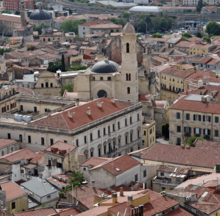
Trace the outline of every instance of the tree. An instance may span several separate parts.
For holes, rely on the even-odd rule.
[[[113,18],[110,19],[110,21],[116,24],[118,24],[118,20],[117,19],[113,17]]]
[[[140,32],[146,32],[146,24],[144,20],[142,20],[138,22],[136,26],[137,27],[137,31]]]
[[[49,64],[47,70],[48,71],[52,72],[56,72],[57,70],[61,70],[61,63],[59,62],[49,62]]]
[[[155,31],[161,30],[160,29],[160,19],[162,18],[158,17],[154,17],[152,20],[152,25],[154,26],[152,26]]]
[[[6,52],[10,52],[10,49],[5,48],[7,49],[1,48],[0,49],[0,55],[2,55]]]
[[[146,17],[147,16],[142,14],[140,15],[139,16],[140,21],[141,19],[145,19]]]
[[[194,143],[196,139],[198,140],[207,141],[201,137],[198,137],[194,136],[189,138],[188,138],[186,142],[186,144],[188,144],[192,147],[196,146],[195,145]]]
[[[152,38],[162,38],[162,35],[158,33],[154,33],[152,36]]]
[[[203,36],[202,39],[208,41],[206,42],[211,43],[211,41],[210,37],[206,36]]]
[[[81,65],[76,65],[78,66],[74,66],[68,69],[67,71],[72,71],[83,70],[87,69],[87,66]]]
[[[182,37],[186,39],[191,38],[192,38],[192,35],[189,33],[184,33],[183,32]]]
[[[73,92],[73,85],[69,83],[67,84],[62,87],[61,93],[61,97],[64,93],[66,89],[68,92]]]
[[[202,33],[199,31],[196,32],[196,37],[202,38]]]
[[[206,27],[206,32],[210,35],[220,35],[220,24],[216,23],[218,22],[212,21],[208,23]]]
[[[15,15],[20,15],[20,11],[15,11]]]
[[[64,56],[64,54],[62,54],[61,66],[61,70],[62,72],[66,71],[65,61]]]
[[[34,46],[28,46],[27,49],[27,51],[33,51],[34,50]]]
[[[162,125],[162,134],[165,138],[169,138],[169,123],[166,123]]]
[[[123,18],[127,18],[131,15],[130,14],[129,12],[122,12],[124,13],[120,16]]]
[[[80,25],[86,22],[86,19],[80,19],[82,20],[78,20],[72,21],[74,20],[68,20],[62,23],[61,26],[61,30],[65,32],[65,33],[72,32],[73,32],[78,35],[78,25]]]
[[[11,14],[11,12],[7,10],[3,10],[2,12],[1,10],[1,14],[6,13],[7,14]]]
[[[164,31],[169,29],[169,23],[165,18],[161,18],[160,21],[160,29]]]
[[[147,25],[147,30],[150,30],[152,28],[152,24],[150,16],[146,16],[145,21]]]
[[[119,18],[117,23],[120,25],[124,26],[126,24],[126,20],[122,19],[121,17],[120,20]]]
[[[200,13],[203,6],[203,0],[199,0],[196,8],[197,12],[199,12]]]
[[[45,28],[49,28],[49,26],[47,25],[42,24],[38,26],[35,26],[33,27],[33,31],[38,31],[38,34],[41,35],[42,33],[42,29]]]

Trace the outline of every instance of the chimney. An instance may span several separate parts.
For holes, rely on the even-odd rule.
[[[134,196],[130,195],[128,197],[128,202],[130,205],[132,200],[133,202],[133,197]]]
[[[71,118],[72,118],[72,112],[70,111],[68,111],[68,117]]]
[[[189,150],[190,146],[189,144],[188,144],[186,144],[186,148],[188,148]]]
[[[112,203],[115,204],[117,203],[117,193],[113,193],[112,196]]]
[[[91,115],[91,111],[90,107],[87,107],[86,111],[87,115]]]
[[[115,98],[113,97],[111,97],[111,102],[114,103],[115,103]]]
[[[124,196],[123,193],[123,187],[120,187],[120,196],[123,197]]]
[[[76,106],[79,106],[79,99],[77,97],[76,102]]]
[[[98,101],[97,100],[97,105],[100,109],[102,107],[102,103],[104,102]]]

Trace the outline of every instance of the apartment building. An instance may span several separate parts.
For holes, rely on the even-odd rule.
[[[198,5],[198,1],[200,0],[183,0],[183,6],[197,6]],[[206,3],[211,6],[212,5],[218,5],[219,4],[219,0],[204,0],[203,3]]]
[[[142,146],[143,148],[153,146],[156,142],[156,128],[155,121],[153,120],[145,120],[142,125]]]
[[[212,47],[213,49],[213,45],[207,44],[197,43],[195,43],[189,47],[189,54],[198,54],[199,56],[203,56],[208,54],[211,49]]]
[[[174,145],[179,145],[186,142],[189,137],[194,136],[198,136],[203,138],[207,140],[219,142],[220,141],[219,132],[220,108],[220,104],[216,102],[212,95],[207,95],[189,94],[191,95],[185,94],[187,95],[181,97],[173,103],[174,104],[170,107],[169,114],[169,123],[170,139],[170,143]]]
[[[14,11],[19,11],[19,4],[21,0],[3,0],[3,7],[7,9],[5,10]],[[34,0],[26,0],[24,1],[25,7],[25,9],[34,9]]]
[[[69,107],[60,111],[47,113],[28,119],[31,121],[18,121],[13,114],[10,116],[10,120],[2,115],[0,126],[0,136],[6,139],[9,128],[13,128],[13,133],[11,133],[11,139],[19,140],[21,144],[35,151],[47,148],[52,144],[58,141],[65,142],[78,147],[78,153],[85,154],[87,158],[95,156],[117,156],[142,148],[141,140],[142,141],[141,133],[142,129],[142,107],[141,103],[134,104],[127,102],[118,101],[113,98],[99,98],[101,99],[94,100],[79,106]]]
[[[179,70],[178,69],[170,68],[166,68],[165,70],[161,71],[159,75],[160,77],[160,95],[162,100],[168,100],[168,99],[172,102],[173,102],[178,98],[178,94],[181,92],[184,92],[185,80],[186,78],[192,74],[192,72]]]

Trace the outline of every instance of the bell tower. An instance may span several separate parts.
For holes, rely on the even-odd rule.
[[[124,27],[122,31],[121,40],[122,64],[121,62],[121,92],[118,96],[119,101],[120,100],[134,102],[138,102],[138,65],[137,61],[136,40],[136,36],[134,27],[128,22]]]
[[[22,26],[26,26],[27,25],[25,17],[25,5],[23,1],[21,1],[20,4],[20,9],[21,23]]]

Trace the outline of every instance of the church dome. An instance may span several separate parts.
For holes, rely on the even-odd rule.
[[[92,65],[91,71],[97,73],[111,73],[118,72],[119,68],[119,65],[116,63],[112,61],[108,60],[103,60],[105,61],[101,61],[97,63],[93,66]]]
[[[52,15],[48,12],[44,10],[40,9],[36,9],[38,10],[35,10],[31,13],[29,18],[32,20],[50,20],[52,19]]]
[[[127,23],[124,27],[122,31],[123,34],[135,34],[135,30],[132,24],[128,22]]]

